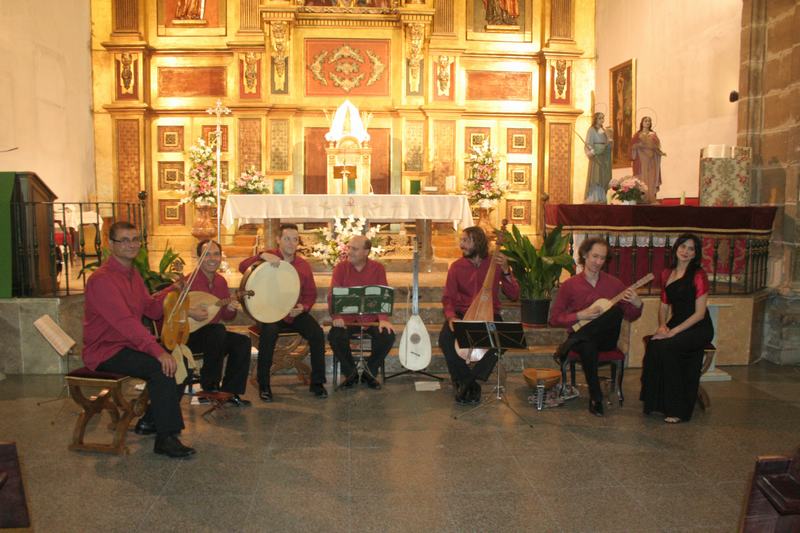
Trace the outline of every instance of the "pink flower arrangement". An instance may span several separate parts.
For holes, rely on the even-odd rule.
[[[609,186],[610,190],[613,191],[612,198],[620,201],[640,201],[644,196],[648,188],[642,181],[635,177],[631,176],[627,176],[620,178],[615,178],[610,181]]]
[[[216,147],[214,143],[207,143],[201,138],[189,148],[188,155],[191,166],[184,183],[184,197],[180,200],[181,204],[193,203],[198,206],[216,206],[217,174],[215,152]],[[224,188],[221,192],[225,192]]]
[[[467,159],[470,164],[470,172],[466,179],[466,189],[469,202],[481,208],[489,209],[495,206],[503,197],[507,189],[507,185],[499,183],[497,179],[499,164],[499,159],[497,155],[491,148],[487,140],[482,145],[473,147],[472,152],[468,154]]]
[[[231,191],[238,194],[269,194],[270,191],[265,177],[263,173],[255,169],[252,165],[250,168],[241,173],[241,175],[235,180],[235,186]]]

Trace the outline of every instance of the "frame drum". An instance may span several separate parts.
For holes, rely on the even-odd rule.
[[[299,277],[294,267],[282,259],[276,268],[266,261],[256,262],[245,271],[241,281],[240,288],[244,291],[253,291],[253,296],[245,295],[240,298],[244,311],[253,319],[262,323],[270,323],[277,322],[284,318],[296,304],[300,293],[300,282]]]

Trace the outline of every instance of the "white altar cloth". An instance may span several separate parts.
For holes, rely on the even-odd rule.
[[[232,228],[237,220],[241,223],[258,222],[268,219],[279,219],[283,221],[316,221],[353,216],[366,218],[372,222],[387,222],[413,220],[428,220],[436,222],[452,222],[455,227],[462,229],[473,225],[473,220],[467,197],[459,195],[267,195],[242,195],[230,194],[226,200],[222,221],[227,228]]]

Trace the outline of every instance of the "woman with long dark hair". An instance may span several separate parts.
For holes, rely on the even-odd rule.
[[[707,308],[707,300],[709,289],[708,277],[701,266],[702,254],[700,238],[692,234],[681,234],[673,245],[671,268],[662,271],[661,304],[659,308],[659,327],[647,345],[642,372],[642,387],[640,396],[645,415],[654,411],[664,413],[667,424],[690,420],[697,399],[704,348],[713,338],[714,331]]]

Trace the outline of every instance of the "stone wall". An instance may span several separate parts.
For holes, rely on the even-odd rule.
[[[742,15],[740,82],[740,100],[738,127],[738,144],[753,147],[753,204],[776,205],[778,209],[770,252],[771,264],[771,284],[775,292],[770,297],[764,319],[764,350],[761,355],[774,362],[789,364],[800,362],[800,342],[796,333],[800,310],[800,264],[798,225],[800,214],[798,210],[800,159],[800,55],[800,7],[792,0],[744,0]]]

